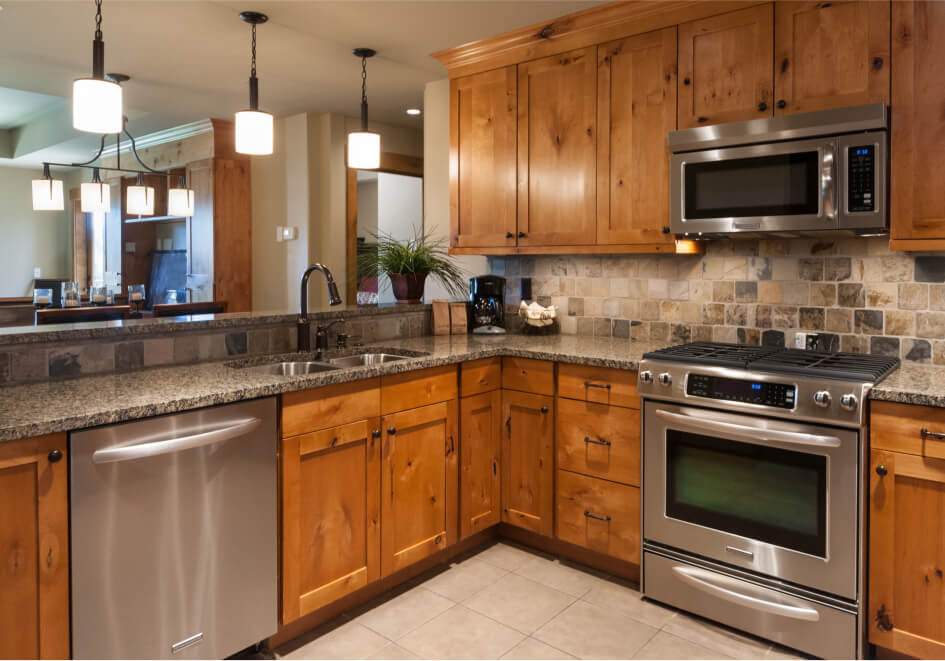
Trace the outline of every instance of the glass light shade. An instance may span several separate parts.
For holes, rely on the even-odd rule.
[[[190,217],[194,215],[195,207],[195,194],[193,190],[182,188],[171,188],[168,192],[168,216]]]
[[[273,153],[273,115],[264,112],[251,110],[245,110],[235,113],[235,149],[238,153],[254,155],[268,155]]]
[[[122,88],[116,83],[106,80],[101,80],[93,78],[82,78],[74,81],[73,90],[73,125],[75,129],[86,132],[104,134],[120,133],[123,127],[122,98]]]
[[[45,179],[32,180],[32,202],[33,210],[40,211],[59,211],[64,210],[64,202],[63,181],[59,180]]]
[[[134,185],[128,187],[126,192],[127,196],[126,199],[127,213],[130,215],[154,215],[155,190],[152,186]]]
[[[353,132],[348,134],[348,167],[355,169],[377,169],[380,165],[380,135],[372,132]]]
[[[110,189],[109,184],[93,182],[81,183],[81,211],[84,213],[106,213],[110,212]]]

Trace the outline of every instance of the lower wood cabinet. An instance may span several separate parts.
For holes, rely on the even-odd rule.
[[[460,399],[460,453],[461,461],[460,484],[460,537],[465,538],[500,522],[501,516],[501,483],[499,473],[501,446],[501,395],[499,389]]]
[[[70,658],[69,537],[68,510],[68,467],[66,434],[60,433],[0,444],[0,658],[43,659]]]
[[[503,390],[502,395],[502,506],[502,521],[548,536],[553,535],[553,501],[554,453],[553,400],[550,396]]]
[[[557,537],[563,541],[635,564],[640,562],[640,489],[567,471],[559,471],[557,489]]]

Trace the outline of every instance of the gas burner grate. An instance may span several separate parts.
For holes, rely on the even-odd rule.
[[[665,348],[644,354],[643,359],[670,361],[683,361],[698,365],[706,365],[736,367],[747,367],[752,361],[781,350],[776,347],[769,347],[707,342],[695,342]]]
[[[795,349],[784,349],[751,362],[751,368],[779,373],[877,383],[881,381],[900,365],[899,358],[866,354],[842,353],[826,353]]]

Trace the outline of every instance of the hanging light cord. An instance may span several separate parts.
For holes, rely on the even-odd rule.
[[[362,57],[362,103],[367,103],[366,90],[366,76],[367,78],[366,69],[366,57]]]
[[[257,27],[255,23],[252,26],[252,38],[251,55],[251,76],[256,78],[256,29]]]
[[[95,40],[101,40],[103,35],[102,34],[101,26],[102,20],[102,11],[101,13],[102,0],[95,0],[96,8],[96,23]]]

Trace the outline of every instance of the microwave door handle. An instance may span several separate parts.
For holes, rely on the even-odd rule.
[[[91,459],[93,464],[112,463],[167,454],[227,441],[249,433],[258,428],[263,420],[259,418],[255,417],[241,420],[232,425],[186,436],[155,441],[141,442],[133,442],[121,446],[101,449],[94,452]]]
[[[681,580],[696,589],[726,601],[754,610],[804,621],[814,622],[819,621],[820,615],[818,611],[805,605],[775,602],[761,597],[737,591],[724,577],[700,568],[676,565],[672,567],[674,574]]]
[[[755,443],[759,441],[770,441],[788,444],[831,448],[840,447],[841,443],[839,437],[770,429],[748,425],[727,422],[684,414],[675,413],[661,409],[657,409],[654,414],[659,418],[671,424],[687,428],[699,433],[710,431]]]
[[[836,183],[836,151],[834,142],[828,142],[824,147],[821,168],[821,196],[823,215],[832,220],[836,218],[837,214]]]

